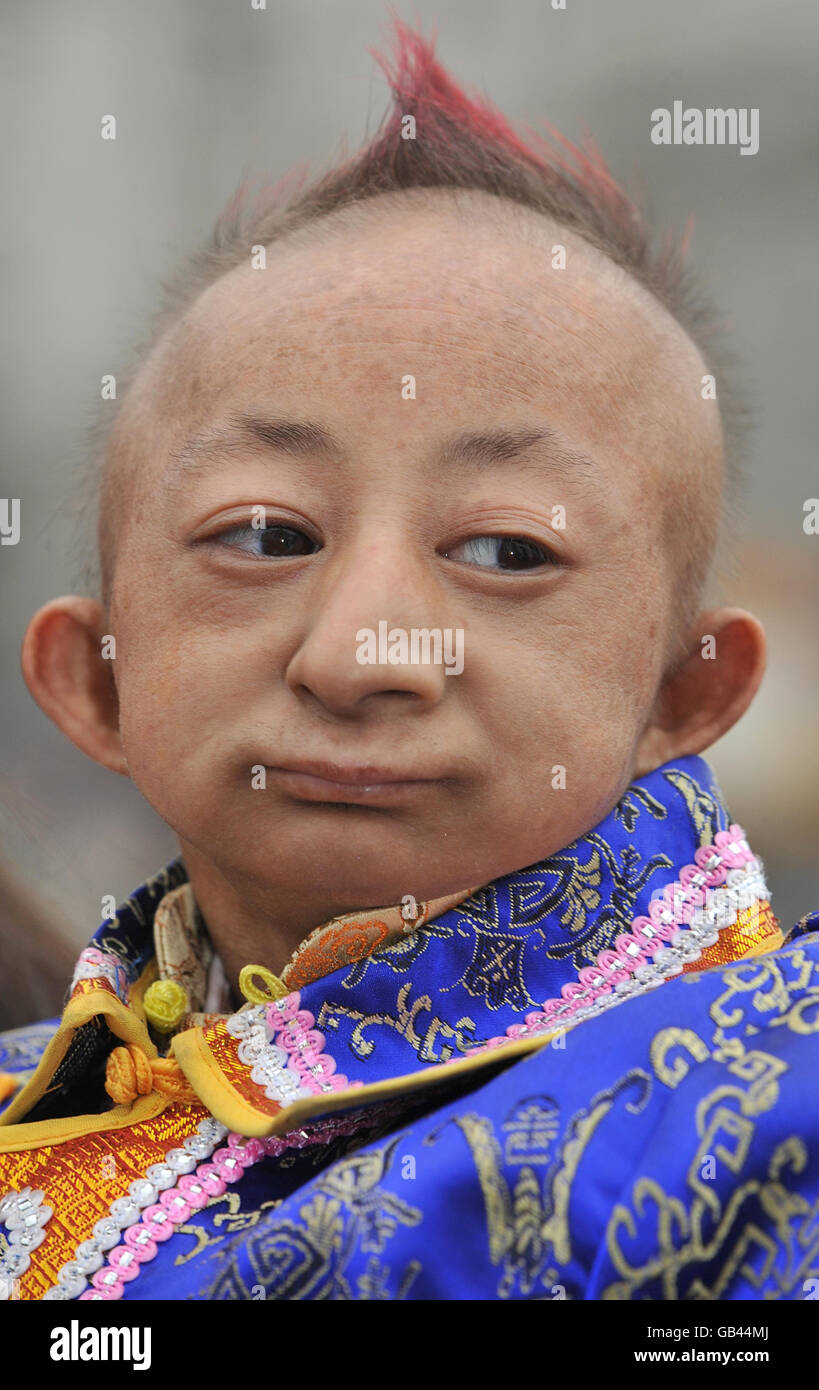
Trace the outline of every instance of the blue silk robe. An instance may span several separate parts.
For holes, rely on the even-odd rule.
[[[108,1152],[115,1154],[107,1197],[144,1173],[139,1164],[211,1114],[239,1135],[279,1136],[281,1144],[178,1225],[115,1296],[131,1299],[806,1299],[819,1291],[819,913],[804,919],[783,944],[752,858],[732,871],[744,904],[698,947],[686,922],[616,988],[600,982],[641,940],[634,923],[661,922],[652,905],[720,843],[730,865],[738,839],[707,763],[688,757],[638,779],[600,825],[551,858],[495,881],[401,940],[301,987],[296,1004],[332,1062],[336,1090],[295,1094],[288,1074],[267,1093],[237,1056],[226,1026],[187,1030],[171,1044],[199,1106],[151,1096],[90,1116],[79,1134],[70,1098],[85,1101],[106,1050],[142,1035],[138,985],[152,961],[151,922],[161,896],[186,876],[179,861],[133,895],[93,939],[123,967],[106,985],[81,994],[82,1012],[0,1037],[0,1069],[23,1074],[27,1085],[0,1118],[0,1194],[42,1187],[54,1212],[13,1297],[79,1297],[80,1280],[56,1276],[98,1211],[90,1207]],[[49,1096],[59,1096],[59,1115],[49,1119]]]

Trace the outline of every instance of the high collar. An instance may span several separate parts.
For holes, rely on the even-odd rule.
[[[404,905],[337,918],[312,932],[282,971],[287,997],[229,1014],[205,1008],[213,948],[196,910],[183,862],[178,859],[138,889],[96,933],[80,956],[61,1023],[34,1075],[0,1119],[4,1125],[22,1122],[48,1088],[75,1084],[88,1067],[89,1043],[109,1033],[155,1057],[165,1044],[146,1020],[145,993],[159,979],[176,979],[185,989],[189,1008],[170,1046],[199,1099],[218,1117],[245,1134],[269,1133],[317,1113],[452,1077],[473,1067],[497,1063],[499,1046],[510,1056],[674,974],[773,949],[783,941],[769,907],[761,866],[727,812],[713,772],[701,758],[689,757],[665,765],[633,783],[601,823],[553,856],[474,889],[420,906],[408,916]]]
[[[149,1022],[166,1036],[203,1024],[231,1010],[231,990],[204,921],[198,909],[190,883],[186,881],[163,895],[153,915],[152,932],[158,980],[147,990],[144,1001]],[[240,984],[249,1002],[266,1002],[273,987],[279,997],[327,975],[345,965],[353,965],[376,950],[403,938],[468,898],[475,889],[468,889],[421,903],[408,896],[399,905],[368,909],[335,917],[311,931],[276,976],[266,962],[249,963]],[[75,972],[74,981],[81,975],[95,976],[108,948],[93,944],[83,952]],[[162,1007],[165,1000],[177,1006],[176,1011]],[[160,1004],[152,1006],[152,998]]]

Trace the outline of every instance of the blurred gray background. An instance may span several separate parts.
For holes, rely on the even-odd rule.
[[[7,0],[2,10],[2,299],[3,435],[1,495],[21,498],[24,534],[19,546],[0,549],[0,702],[0,859],[45,902],[51,921],[83,944],[99,922],[101,895],[124,896],[176,852],[173,837],[129,783],[92,765],[53,728],[32,702],[20,677],[18,654],[27,618],[47,598],[78,587],[74,479],[103,373],[120,372],[156,301],[158,281],[204,236],[246,169],[279,177],[301,159],[318,169],[349,139],[352,148],[375,127],[388,101],[385,80],[366,50],[386,43],[389,13],[381,0],[269,0],[263,12],[244,0]],[[819,8],[809,0],[568,0],[564,13],[539,0],[396,0],[402,18],[438,32],[438,54],[458,80],[483,90],[515,120],[535,126],[545,117],[574,139],[591,130],[619,180],[648,193],[658,223],[681,225],[694,214],[693,255],[729,316],[761,420],[751,460],[745,543],[730,598],[757,611],[768,627],[770,671],[749,715],[711,754],[731,807],[767,864],[775,909],[786,927],[818,902],[819,742],[817,738],[819,539],[802,533],[803,502],[819,494],[817,385],[819,92],[816,79]],[[735,148],[655,147],[649,140],[650,112],[679,98],[688,105],[760,108],[760,150],[750,158]],[[100,140],[100,118],[117,116],[117,141]]]

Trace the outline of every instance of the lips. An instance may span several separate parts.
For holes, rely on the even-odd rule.
[[[363,804],[382,804],[407,799],[427,792],[442,779],[431,776],[422,776],[406,770],[382,766],[355,764],[344,765],[332,762],[311,760],[287,765],[267,766],[267,772],[273,775],[282,788],[297,799],[316,802],[339,802]]]

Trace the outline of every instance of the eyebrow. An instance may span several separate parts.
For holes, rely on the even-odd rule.
[[[318,422],[280,418],[269,419],[253,415],[233,416],[225,425],[204,430],[171,453],[171,474],[185,476],[198,471],[221,456],[260,446],[298,458],[319,455],[329,460],[342,458],[347,453],[341,440]],[[460,432],[444,442],[438,454],[439,463],[446,465],[463,461],[481,465],[491,465],[515,458],[539,446],[548,448],[550,462],[560,468],[598,469],[593,460],[573,447],[556,430],[543,426],[536,428]]]
[[[241,451],[260,445],[297,457],[317,453],[337,457],[344,453],[342,443],[324,427],[314,422],[283,419],[269,419],[248,415],[234,416],[223,426],[210,428],[188,440],[171,454],[174,467],[185,473],[197,470],[201,462],[228,453]]]
[[[547,445],[553,462],[594,469],[596,465],[590,458],[575,449],[556,431],[545,426],[533,429],[501,429],[486,431],[467,432],[455,436],[446,443],[440,455],[442,464],[462,461],[478,464],[494,464],[517,457],[539,446]]]

